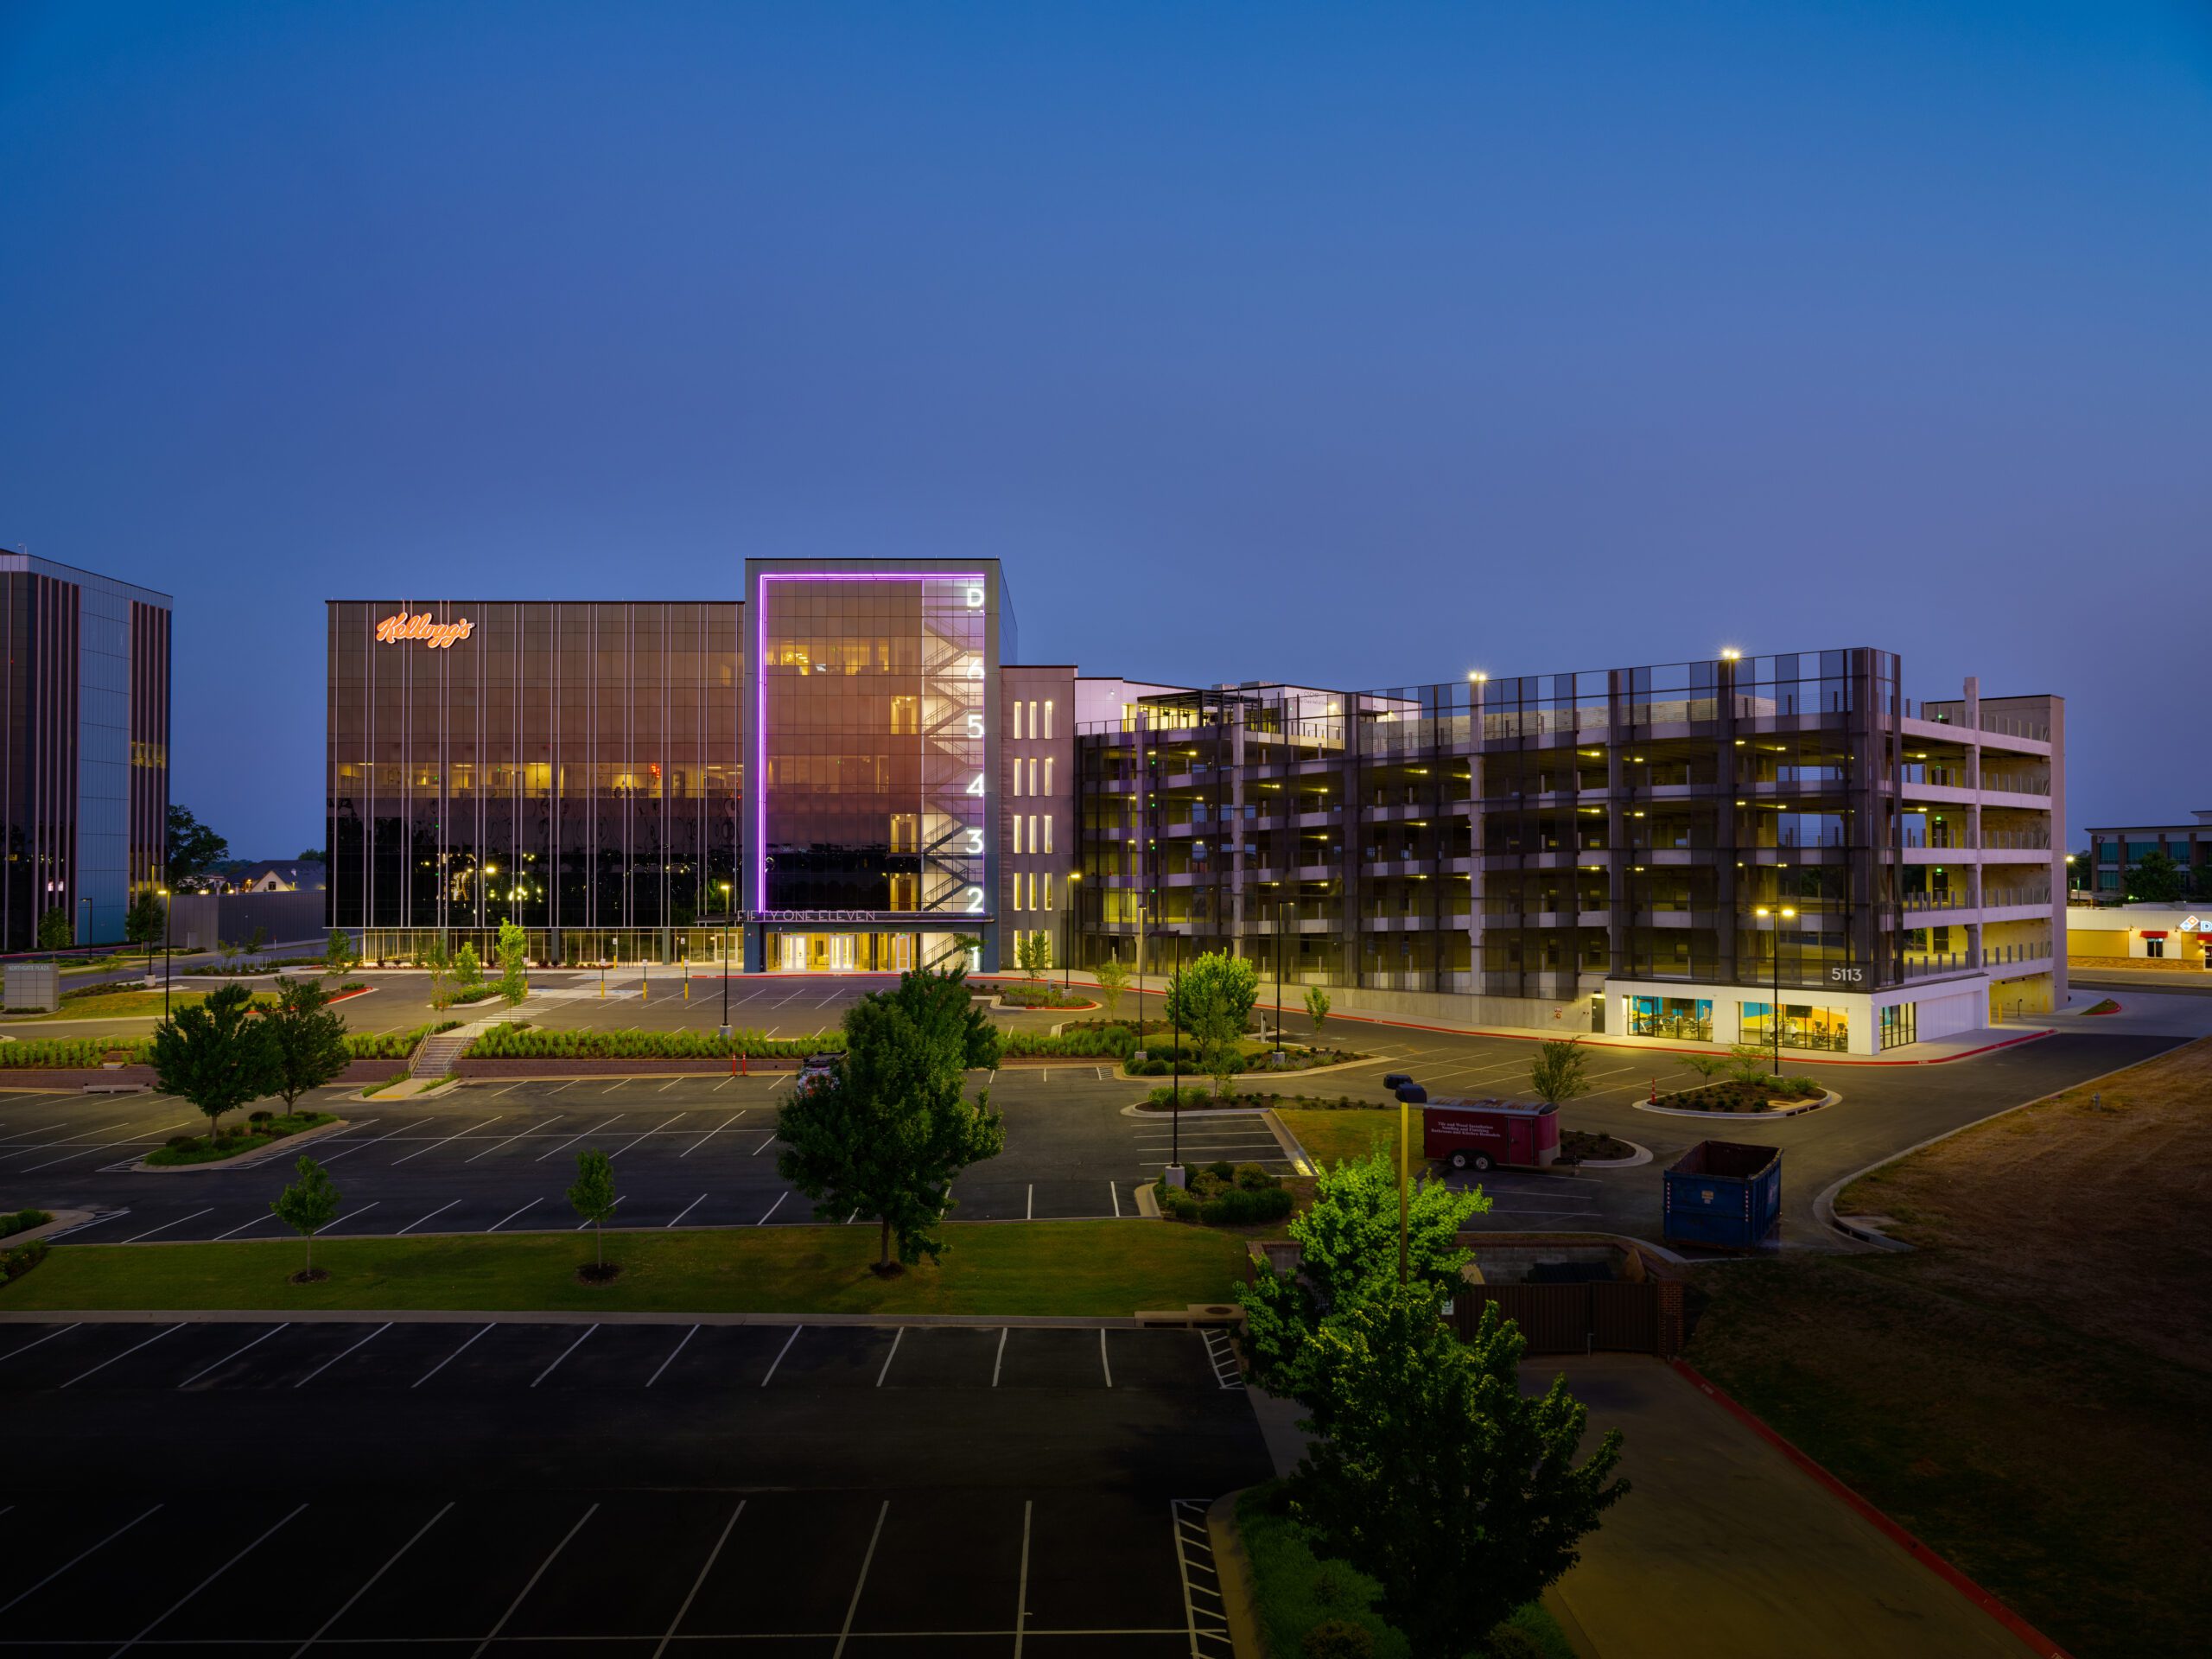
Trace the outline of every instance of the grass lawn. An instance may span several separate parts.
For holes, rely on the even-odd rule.
[[[57,1011],[34,1016],[37,1020],[79,1020],[95,1018],[161,1017],[164,1010],[164,995],[161,990],[89,990],[86,995],[65,997]],[[178,985],[169,993],[168,1004],[171,1009],[200,1002],[208,993],[197,989],[188,990]],[[256,993],[251,1000],[256,1006],[273,1006],[276,1000],[271,993]]]
[[[2199,1653],[2212,1618],[2212,1585],[2202,1570],[2202,1540],[2212,1535],[2212,1445],[2203,1407],[2212,1396],[2212,1231],[2203,1225],[2203,1172],[2212,1165],[2212,1041],[2207,1039],[1899,1160],[1846,1190],[1840,1211],[1890,1217],[1889,1230],[1918,1247],[1911,1255],[1802,1256],[1704,1268],[1695,1282],[1710,1299],[1698,1317],[1688,1357],[1698,1368],[2082,1659]]]
[[[1394,1160],[1396,1156],[1399,1134],[1399,1111],[1393,1108],[1307,1109],[1280,1107],[1276,1114],[1313,1160],[1326,1166],[1365,1157],[1378,1139]],[[1421,1131],[1417,1116],[1411,1122],[1410,1133],[1417,1138]],[[1423,1165],[1417,1141],[1413,1149],[1414,1160]]]
[[[236,1123],[220,1134],[173,1137],[186,1145],[165,1144],[149,1152],[143,1161],[153,1166],[168,1166],[199,1164],[229,1158],[265,1147],[296,1133],[337,1122],[334,1113],[308,1112],[276,1115],[257,1124]]]
[[[0,1292],[0,1308],[505,1310],[1114,1315],[1224,1300],[1243,1275],[1245,1245],[1241,1236],[1147,1222],[949,1223],[942,1265],[922,1264],[887,1282],[869,1273],[878,1239],[872,1225],[607,1232],[607,1257],[625,1269],[611,1286],[588,1287],[575,1280],[575,1268],[593,1259],[590,1236],[575,1232],[443,1237],[324,1238],[314,1251],[330,1279],[302,1287],[285,1281],[304,1258],[298,1240],[58,1248],[43,1265]]]
[[[1374,1659],[1408,1659],[1408,1641],[1370,1607],[1381,1592],[1376,1582],[1338,1560],[1324,1561],[1314,1555],[1306,1530],[1276,1507],[1278,1484],[1269,1483],[1243,1493],[1237,1503],[1237,1529],[1250,1563],[1265,1646],[1271,1655],[1295,1656],[1302,1653],[1307,1631],[1333,1618],[1364,1629],[1371,1641]],[[1524,1633],[1543,1659],[1575,1659],[1574,1650],[1549,1614],[1539,1604],[1529,1604],[1507,1621],[1509,1626]]]

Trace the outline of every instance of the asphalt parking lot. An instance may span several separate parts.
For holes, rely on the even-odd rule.
[[[320,1090],[310,1103],[346,1116],[348,1129],[315,1146],[344,1195],[334,1236],[535,1230],[576,1226],[563,1196],[578,1149],[595,1146],[614,1158],[620,1225],[636,1227],[789,1225],[823,1219],[775,1174],[774,1117],[792,1076],[776,1074],[480,1081],[429,1102],[340,1101],[345,1090]],[[1493,1207],[1480,1226],[1524,1230],[1600,1230],[1657,1238],[1659,1170],[1701,1138],[1756,1139],[1783,1149],[1784,1243],[1822,1248],[1836,1242],[1814,1218],[1813,1200],[1829,1183],[1942,1131],[2160,1052],[2181,1039],[2164,1033],[2072,1029],[1946,1065],[1845,1065],[1790,1056],[1787,1064],[1839,1091],[1840,1103],[1802,1116],[1765,1122],[1690,1119],[1644,1109],[1646,1097],[1690,1080],[1663,1050],[1592,1046],[1586,1091],[1563,1109],[1567,1126],[1607,1131],[1654,1153],[1653,1164],[1553,1173],[1497,1171],[1481,1179]],[[163,1096],[93,1097],[0,1092],[0,1204],[86,1210],[96,1217],[67,1236],[87,1243],[162,1243],[276,1236],[282,1229],[266,1206],[289,1174],[289,1154],[248,1169],[132,1175],[126,1165],[167,1135],[200,1127],[196,1112]],[[1126,1113],[1153,1080],[1124,1078],[1109,1065],[1075,1062],[974,1076],[1007,1118],[1007,1150],[955,1183],[959,1219],[1134,1218],[1135,1188],[1168,1163],[1178,1131],[1166,1119]],[[1375,1057],[1357,1068],[1284,1079],[1283,1088],[1384,1104],[1383,1071],[1409,1071],[1437,1095],[1524,1094],[1532,1043],[1340,1019],[1328,1034]],[[529,1016],[546,1026],[713,1025],[720,1020],[719,985],[685,1001],[658,982],[643,999],[634,979],[601,1000],[588,977],[543,988]],[[732,982],[732,1023],[796,1035],[834,1024],[843,1006],[882,981],[769,978]],[[1179,1131],[1185,1161],[1256,1161],[1281,1173],[1294,1166],[1256,1118],[1185,1117]],[[378,997],[346,1005],[350,1019],[385,998],[398,1010],[412,976],[380,977]],[[997,1015],[1014,1026],[1044,1026],[1068,1015]]]
[[[0,1556],[0,1650],[332,1651],[595,1654],[1225,1655],[1202,1514],[1207,1501],[1271,1471],[1249,1402],[1197,1332],[633,1322],[494,1323],[461,1319],[405,1322],[213,1320],[0,1325],[0,1384],[15,1450],[0,1505],[12,1543]]]

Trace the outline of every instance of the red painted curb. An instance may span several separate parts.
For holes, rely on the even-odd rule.
[[[1686,1380],[1777,1449],[1889,1538],[2044,1659],[2072,1659],[2066,1650],[1784,1437],[1706,1378],[1688,1363],[1678,1358],[1668,1362]]]

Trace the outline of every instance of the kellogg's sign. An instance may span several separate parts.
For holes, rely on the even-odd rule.
[[[378,643],[389,644],[406,640],[421,640],[432,649],[448,648],[456,640],[467,639],[473,632],[473,620],[463,618],[449,623],[439,623],[429,613],[411,614],[402,613],[379,620],[375,632]]]

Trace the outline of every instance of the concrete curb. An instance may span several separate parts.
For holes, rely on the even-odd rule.
[[[1281,1119],[1274,1108],[1268,1108],[1262,1112],[1262,1121],[1274,1135],[1287,1158],[1300,1175],[1319,1174],[1319,1166],[1294,1135]]]
[[[1832,1182],[1815,1197],[1813,1205],[1815,1220],[1847,1238],[1886,1250],[1903,1251],[1916,1248],[1900,1240],[1842,1223],[1834,1211],[1834,1201],[1851,1183],[1969,1129],[2102,1081],[2145,1062],[2139,1059],[1960,1125],[1876,1160]],[[2185,1039],[2175,1046],[2186,1046]]]
[[[352,1126],[347,1120],[340,1118],[332,1122],[284,1136],[264,1147],[248,1149],[228,1158],[181,1165],[149,1165],[142,1160],[131,1164],[126,1173],[165,1175],[185,1174],[210,1171],[248,1168],[288,1154],[294,1147],[331,1136]]]
[[[62,1231],[93,1218],[102,1212],[88,1210],[50,1210],[51,1220],[37,1226],[0,1237],[0,1253],[25,1243]],[[38,1205],[23,1207],[43,1208]]]
[[[1628,1144],[1634,1149],[1634,1155],[1625,1160],[1585,1160],[1575,1166],[1582,1169],[1606,1169],[1635,1167],[1651,1162],[1655,1155],[1650,1149],[1630,1141]]]
[[[1633,1109],[1661,1115],[1710,1121],[1748,1122],[1758,1122],[1798,1116],[1837,1103],[1844,1097],[1837,1091],[1827,1089],[1820,1099],[1758,1113],[1708,1112],[1685,1109],[1672,1109],[1641,1102],[1630,1103]]]
[[[1235,1659],[1268,1659],[1258,1618],[1256,1586],[1236,1522],[1236,1508],[1245,1488],[1218,1497],[1207,1510],[1207,1527],[1223,1610]]]
[[[1753,1413],[1716,1387],[1685,1361],[1675,1359],[1667,1363],[1687,1382],[1758,1435],[1868,1522],[1942,1580],[2028,1648],[2049,1659],[2070,1659],[2064,1649],[2005,1605]]]
[[[614,1325],[691,1325],[891,1328],[899,1326],[995,1330],[1014,1328],[1140,1330],[1160,1328],[1134,1316],[1017,1315],[974,1316],[934,1314],[630,1311],[493,1309],[467,1310],[275,1309],[0,1310],[0,1327],[10,1324],[237,1323],[278,1321],[339,1323]]]

